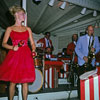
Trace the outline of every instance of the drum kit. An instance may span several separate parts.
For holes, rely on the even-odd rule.
[[[44,89],[44,85],[47,84],[48,86],[48,83],[44,81],[44,70],[45,72],[44,67],[45,66],[44,63],[45,59],[44,58],[44,54],[45,54],[44,50],[43,50],[40,48],[38,48],[37,51],[37,56],[34,58],[35,66],[36,80],[32,83],[29,84],[29,92],[33,93],[38,92],[41,88]],[[75,80],[75,82],[77,77],[76,74],[74,75],[75,70],[74,69],[76,68],[74,68],[76,64],[72,65],[69,61],[68,67],[69,67],[67,72],[66,72],[68,75],[67,80],[71,82],[71,84],[75,84],[72,82]],[[74,78],[75,75],[75,79]]]
[[[29,92],[34,93],[38,92],[42,87],[43,90],[44,86],[44,58],[45,50],[44,52],[43,48],[39,47],[36,48],[37,55],[33,58],[34,60],[35,70],[36,78],[34,82],[33,83],[29,83],[28,88],[29,86]]]

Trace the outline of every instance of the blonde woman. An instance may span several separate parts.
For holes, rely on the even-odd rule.
[[[6,81],[10,81],[9,92],[9,96],[10,100],[13,100],[14,95],[15,91],[15,86],[17,83],[21,83],[23,88],[22,93],[23,91],[23,100],[27,100],[28,87],[28,83],[31,82],[33,82],[35,79],[35,71],[34,64],[32,56],[32,53],[35,53],[35,44],[32,36],[32,32],[30,28],[28,27],[23,26],[22,23],[23,22],[25,21],[25,10],[22,8],[18,6],[12,6],[10,9],[11,14],[14,16],[15,20],[15,24],[12,26],[8,27],[6,31],[3,39],[2,46],[7,49],[9,49],[9,51],[5,59],[1,65],[0,66],[0,80]],[[29,48],[27,43],[29,38],[31,45],[32,49],[32,52],[31,52],[30,48]],[[12,41],[12,45],[7,44],[9,37],[10,37]]]

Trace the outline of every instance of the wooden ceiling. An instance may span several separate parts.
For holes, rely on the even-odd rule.
[[[52,7],[48,5],[48,4],[50,0],[41,0],[41,3],[38,5],[37,5],[31,0],[27,0],[26,10],[27,12],[27,23],[30,28],[31,26],[32,31],[37,34],[47,32],[45,31],[50,31],[54,36],[54,34],[56,35],[61,32],[66,32],[72,30],[77,30],[82,28],[89,24],[94,24],[97,22],[95,21],[100,21],[100,10],[93,6],[95,8],[93,9],[89,8],[88,5],[86,5],[87,8],[85,15],[80,14],[81,10],[83,9],[83,5],[76,3],[77,1],[74,3],[73,3],[68,2],[64,10],[60,9],[60,5],[63,3],[59,0],[55,0],[54,6]],[[11,16],[8,11],[9,7],[13,6],[14,5],[21,5],[22,1],[20,0],[0,0],[0,27],[4,28],[2,29],[6,29],[6,28],[14,23],[14,19]],[[98,0],[86,0],[84,0],[89,2],[87,3],[96,2],[99,4],[100,4],[100,1]],[[97,16],[95,17],[93,17],[93,13],[94,9],[97,9]],[[77,0],[81,2],[83,0]],[[71,2],[74,1],[72,0],[71,0]]]

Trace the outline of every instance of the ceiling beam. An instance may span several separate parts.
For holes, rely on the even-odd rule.
[[[100,2],[99,2],[96,0],[97,1],[87,0],[62,0],[60,1],[64,1],[77,5],[91,9],[95,10],[100,11]]]
[[[81,30],[86,29],[88,25],[94,25],[96,23],[95,19],[94,21],[88,22],[84,24],[76,26],[77,27],[73,27],[67,30],[66,32],[68,32],[72,30]],[[100,16],[99,15],[99,17],[100,17]]]
[[[8,8],[14,5],[18,5],[21,6],[22,0],[4,0],[5,4],[9,7]],[[3,0],[1,0],[1,1],[2,1]]]
[[[66,32],[68,35],[69,35],[71,31],[76,32],[74,33],[79,32],[83,30],[85,31],[85,29],[86,29],[88,25],[92,25],[95,24],[95,21],[93,21],[80,25],[76,26],[66,30],[64,30],[60,32],[60,31],[56,33],[51,33],[55,35],[61,36],[65,35]],[[62,34],[61,35],[61,33],[62,33]]]
[[[43,29],[39,31],[43,32],[49,28],[50,26],[61,18],[67,13],[72,10],[75,6],[70,6],[69,8],[69,5],[66,9],[65,11],[64,9],[63,13],[61,9],[60,8],[61,11],[58,11],[58,13],[56,13],[52,16],[54,17],[50,17],[49,20],[45,21],[47,22],[43,24],[45,25],[41,26],[41,29]],[[47,24],[48,23],[50,24]]]
[[[72,30],[73,27],[75,30],[75,27],[78,28],[83,25],[85,25],[89,23],[100,19],[100,16],[98,16],[98,17],[85,20],[86,21],[82,21],[78,23],[76,23],[72,25],[64,27],[54,31],[52,31],[52,34],[55,34],[59,32],[71,30],[70,29]]]
[[[49,5],[44,5],[44,6],[40,14],[39,15],[39,16],[35,22],[33,26],[35,26],[31,29],[35,29],[35,28],[38,24],[38,23],[46,10],[48,6]]]
[[[82,15],[80,14],[74,17],[73,17],[70,19],[62,23],[57,25],[54,27],[50,29],[48,29],[48,31],[52,31],[56,30],[61,27],[70,23],[74,21],[87,15],[91,13],[93,12],[89,10],[88,10],[85,15]]]

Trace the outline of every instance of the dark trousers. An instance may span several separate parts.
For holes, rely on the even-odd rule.
[[[77,84],[78,94],[78,98],[80,98],[80,80],[79,76],[83,74],[88,71],[90,71],[96,68],[91,65],[88,67],[84,67],[84,64],[83,66],[79,66],[78,71],[77,69],[78,79]]]

